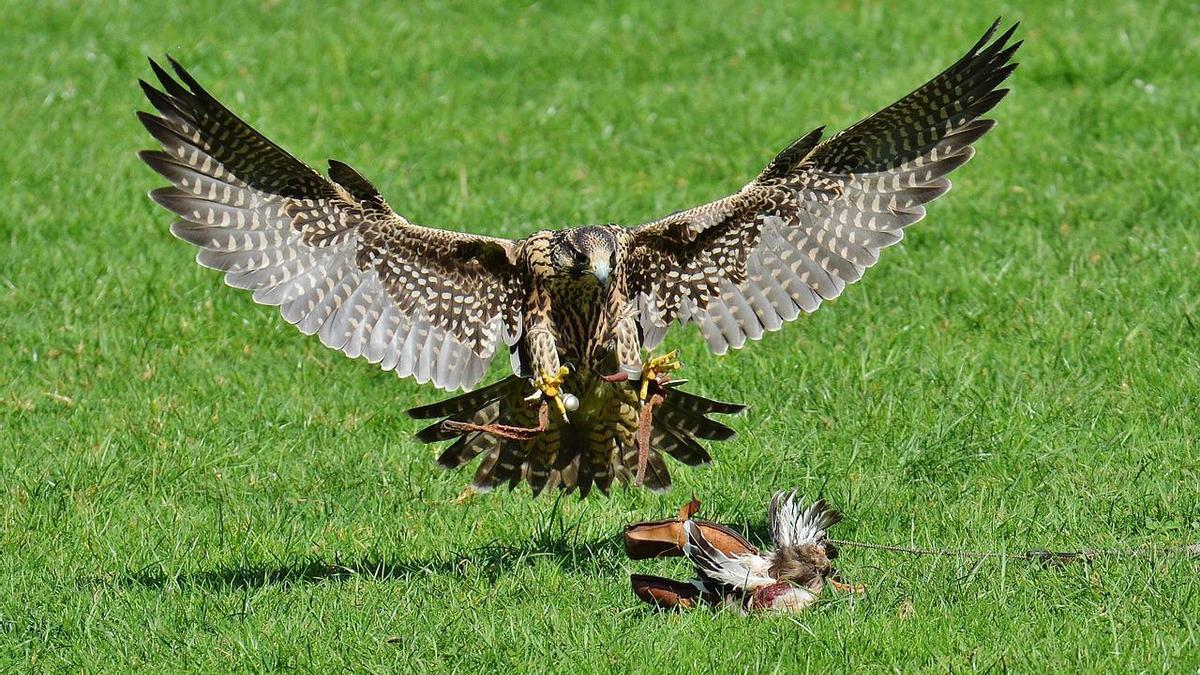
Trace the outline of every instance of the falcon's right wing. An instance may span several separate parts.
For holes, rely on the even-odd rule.
[[[345,164],[331,160],[327,179],[257,132],[210,95],[180,66],[171,60],[178,81],[151,60],[162,90],[142,81],[142,88],[158,114],[139,112],[139,118],[164,149],[140,153],[142,159],[173,184],[151,192],[152,199],[182,218],[171,227],[172,234],[200,248],[197,263],[224,272],[227,284],[253,291],[256,302],[279,306],[285,319],[307,334],[318,333],[323,343],[352,357],[361,356],[387,370],[447,389],[468,388],[478,382],[501,343],[512,345],[520,338],[523,277],[514,265],[515,242],[418,226],[394,212],[369,182]]]

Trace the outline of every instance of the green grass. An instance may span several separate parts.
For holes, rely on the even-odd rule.
[[[865,598],[835,597],[797,620],[647,612],[628,591],[629,572],[686,574],[682,563],[629,563],[617,536],[627,522],[666,515],[694,492],[710,516],[760,533],[768,493],[788,485],[823,494],[848,513],[840,537],[995,551],[1200,541],[1200,235],[1196,139],[1200,137],[1200,10],[1190,2],[1026,2],[982,9],[963,0],[929,6],[864,3],[625,2],[595,7],[555,1],[493,9],[419,1],[380,11],[270,2],[216,11],[207,3],[4,3],[0,15],[0,479],[0,667],[83,670],[141,667],[151,670],[699,670],[1193,670],[1200,666],[1200,562],[1181,559],[1119,560],[1048,569],[1014,561],[974,563],[845,550],[844,575],[871,587]],[[192,251],[167,233],[170,217],[144,196],[162,182],[134,157],[152,141],[135,121],[146,57],[171,52],[241,114],[308,162],[340,157],[373,178],[398,210],[419,222],[512,236],[571,223],[639,222],[728,193],[753,176],[789,140],[824,122],[837,129],[897,98],[955,60],[998,13],[1023,21],[1021,66],[976,159],[953,177],[958,187],[840,301],[725,360],[708,357],[693,330],[673,333],[695,390],[752,404],[707,470],[675,467],[676,489],[663,498],[619,489],[609,498],[531,500],[521,490],[450,504],[470,475],[437,471],[402,410],[440,395],[327,350],[192,261]]]

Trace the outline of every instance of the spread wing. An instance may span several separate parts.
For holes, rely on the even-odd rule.
[[[825,538],[828,529],[842,520],[843,514],[829,506],[822,498],[805,508],[802,499],[796,499],[796,490],[774,493],[768,511],[768,527],[773,542],[777,548],[821,543]]]
[[[714,581],[747,590],[751,590],[776,583],[769,573],[770,562],[764,557],[754,554],[730,556],[721,551],[705,538],[700,527],[690,520],[684,523],[686,541],[683,547],[683,553],[694,565],[698,576],[703,581]]]
[[[946,175],[973,157],[972,144],[993,127],[995,121],[979,117],[994,107],[1008,91],[997,88],[1017,65],[1009,61],[1021,43],[1008,44],[1016,25],[989,44],[999,20],[970,51],[950,68],[907,96],[822,143],[822,128],[811,132],[780,153],[753,182],[729,197],[648,223],[634,230],[632,252],[628,263],[630,296],[637,299],[645,348],[656,346],[673,320],[698,324],[712,351],[720,355],[805,313],[816,311],[822,301],[835,298],[877,261],[880,250],[901,240],[904,228],[925,216],[925,204],[944,194],[952,186]]]
[[[369,182],[345,164],[331,160],[328,179],[265,138],[211,96],[173,60],[177,81],[151,60],[162,90],[142,81],[143,90],[158,114],[141,112],[138,117],[164,149],[144,152],[139,156],[173,185],[151,192],[153,200],[182,218],[171,227],[172,234],[200,248],[197,263],[224,272],[227,284],[252,291],[256,302],[280,306],[283,317],[307,334],[317,333],[325,345],[444,389],[468,388],[479,381],[501,342],[511,346],[520,338],[522,279],[513,264],[515,242],[417,226],[394,212]]]

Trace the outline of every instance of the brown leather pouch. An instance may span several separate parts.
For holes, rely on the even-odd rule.
[[[656,576],[633,574],[630,578],[633,591],[642,601],[662,609],[694,608],[701,599],[701,591],[693,584]]]
[[[625,529],[625,546],[628,557],[634,560],[662,557],[677,557],[683,555],[682,548],[686,540],[683,522],[691,520],[700,527],[703,534],[717,549],[729,555],[756,554],[758,550],[737,532],[723,525],[700,520],[693,520],[692,516],[699,511],[700,503],[694,499],[681,508],[677,518],[664,520],[635,523]]]

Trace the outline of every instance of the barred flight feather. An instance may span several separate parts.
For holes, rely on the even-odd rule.
[[[641,308],[642,333],[660,340],[672,320],[697,324],[710,349],[717,354],[736,349],[835,298],[879,260],[879,251],[900,241],[905,228],[925,217],[925,205],[950,190],[949,174],[974,156],[973,144],[995,125],[993,120],[981,119],[1008,91],[996,88],[1017,66],[1009,61],[1021,43],[1008,44],[1016,25],[991,42],[998,20],[968,53],[947,70],[907,96],[822,143],[822,127],[807,134],[779,154],[754,181],[732,196],[645,224],[635,231],[630,289]]]
[[[416,380],[448,389],[467,388],[480,381],[499,344],[514,345],[521,335],[521,303],[525,294],[519,273],[508,260],[513,242],[415,226],[390,210],[371,184],[346,164],[332,161],[328,180],[258,133],[213,98],[180,66],[172,61],[175,77],[151,61],[162,90],[142,81],[143,90],[158,114],[139,113],[139,118],[164,149],[140,153],[143,160],[173,184],[150,193],[154,201],[183,218],[171,227],[176,236],[200,248],[196,260],[202,265],[224,272],[227,284],[252,291],[257,302],[279,306],[284,318],[306,334],[317,334],[324,344]]]

